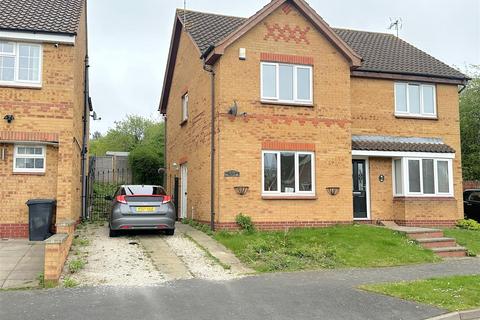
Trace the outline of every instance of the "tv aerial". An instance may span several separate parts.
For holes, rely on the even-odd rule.
[[[390,24],[388,28],[390,30],[395,29],[396,31],[396,36],[399,37],[399,30],[401,30],[403,26],[403,22],[401,17],[394,18],[390,17],[389,20],[390,20]]]

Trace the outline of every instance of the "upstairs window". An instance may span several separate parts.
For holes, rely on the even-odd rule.
[[[395,83],[395,114],[398,116],[430,117],[436,117],[436,97],[435,86],[430,84],[406,83]]]
[[[39,86],[41,82],[41,45],[37,44],[30,44],[0,41],[0,85],[14,85]]]
[[[46,151],[45,146],[38,146],[28,145],[24,146],[20,145],[15,145],[14,154],[14,166],[13,171],[19,173],[45,173]]]
[[[312,66],[298,65],[263,62],[261,64],[261,100],[265,102],[279,102],[299,104],[312,104]]]
[[[189,98],[188,93],[185,93],[182,97],[182,122],[186,122],[188,119],[188,108]]]

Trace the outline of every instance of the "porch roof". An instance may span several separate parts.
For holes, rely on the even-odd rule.
[[[455,150],[451,147],[444,143],[442,139],[438,138],[408,137],[386,136],[358,135],[352,135],[352,150],[371,151],[384,151],[407,152],[438,153],[455,153]]]

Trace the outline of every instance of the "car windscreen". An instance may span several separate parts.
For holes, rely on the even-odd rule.
[[[166,195],[166,194],[165,190],[161,187],[157,186],[147,186],[132,185],[128,186],[125,186],[125,190],[127,195]]]

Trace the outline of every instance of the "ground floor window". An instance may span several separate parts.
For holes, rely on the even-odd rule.
[[[45,146],[25,145],[14,145],[14,152],[13,171],[23,173],[41,173],[45,172],[46,162],[46,150]]]
[[[394,194],[398,196],[453,196],[452,159],[421,158],[410,158],[406,157],[393,160]]]
[[[262,156],[262,176],[263,174],[262,188],[263,194],[272,195],[272,194],[289,195],[313,195],[315,192],[314,180],[315,174],[314,153],[310,152],[276,151],[263,151]]]

